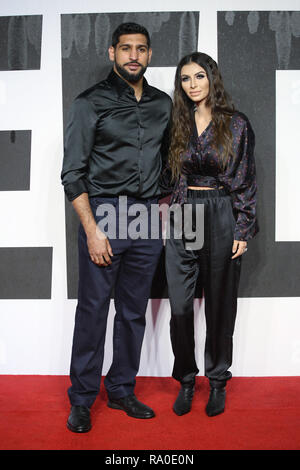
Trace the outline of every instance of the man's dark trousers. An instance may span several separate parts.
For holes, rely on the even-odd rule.
[[[113,342],[113,360],[104,382],[109,398],[120,398],[134,393],[135,378],[139,368],[140,356],[145,327],[145,315],[153,278],[162,251],[162,241],[161,237],[154,239],[132,239],[128,237],[124,239],[109,239],[113,251],[112,264],[106,267],[101,267],[92,262],[88,251],[85,233],[80,223],[78,237],[79,271],[78,302],[76,311],[70,374],[72,385],[68,391],[71,404],[91,407],[99,391],[102,370],[107,320],[112,290],[114,293],[114,300],[116,313],[114,321]],[[109,198],[95,197],[89,199],[97,224],[101,218],[96,215],[97,207],[101,204],[111,204],[115,207],[117,219],[116,229],[118,233],[120,216],[118,197]],[[151,204],[157,203],[157,199],[142,200],[127,197],[128,207],[142,202],[147,212],[149,231],[150,227]],[[134,217],[127,216],[127,226],[133,221]]]

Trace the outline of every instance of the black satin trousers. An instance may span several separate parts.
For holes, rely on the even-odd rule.
[[[241,263],[241,256],[232,260],[232,248],[234,235],[235,221],[233,213],[231,199],[224,189],[214,190],[188,190],[188,204],[191,204],[194,215],[193,229],[198,231],[202,229],[204,233],[204,243],[201,249],[193,250],[187,249],[187,241],[184,234],[181,238],[174,237],[174,217],[170,216],[170,237],[166,242],[166,270],[171,311],[170,331],[172,347],[175,358],[172,376],[182,383],[191,381],[199,372],[195,358],[194,315],[194,300],[196,287],[204,290],[206,327],[205,358],[205,374],[209,379],[211,386],[218,388],[224,387],[233,374],[228,370],[232,363],[232,343],[237,307],[237,300]],[[195,212],[197,204],[204,204],[204,227],[195,226]]]

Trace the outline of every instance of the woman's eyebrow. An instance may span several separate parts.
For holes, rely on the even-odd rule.
[[[195,73],[194,76],[195,76],[201,73],[206,75],[206,72],[204,71],[199,71]],[[181,77],[191,77],[191,75],[186,74],[182,74]]]

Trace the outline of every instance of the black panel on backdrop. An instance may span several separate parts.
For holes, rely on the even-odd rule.
[[[52,260],[52,247],[0,247],[0,299],[51,299]]]
[[[13,131],[0,131],[1,164],[0,181],[0,191],[5,191],[30,190],[30,166],[31,144],[31,130]]]
[[[16,16],[0,17],[0,71],[19,70],[31,70],[40,69],[41,49],[42,23],[42,15],[33,15],[29,16]]]
[[[110,44],[112,32],[121,23],[129,21],[137,22],[145,26],[150,33],[153,52],[151,67],[175,67],[181,57],[197,49],[198,37],[199,12],[145,12],[143,13],[112,13],[61,15],[62,53],[63,112],[64,128],[68,117],[68,110],[74,98],[81,92],[106,77],[111,69],[112,65],[108,58],[108,48]],[[77,262],[77,241],[78,219],[70,203],[66,200],[66,224],[67,258],[68,298],[77,298],[78,267]],[[162,259],[153,282],[151,298],[162,298],[167,297],[165,277]]]
[[[0,299],[51,299],[52,262],[52,247],[0,247]],[[41,53],[42,21],[42,15],[34,15],[30,16],[18,16],[0,17],[0,71],[31,70],[40,69]],[[0,131],[1,164],[0,181],[0,191],[19,191],[30,190],[31,130],[12,130],[10,131]],[[20,210],[24,209],[20,200]]]
[[[258,213],[260,225],[260,232],[257,237],[249,243],[248,253],[244,256],[240,292],[241,297],[291,297],[300,295],[300,242],[275,242],[275,211],[276,123],[276,101],[276,70],[300,70],[300,12],[253,12],[218,12],[218,46],[219,62],[226,88],[231,93],[237,108],[247,114],[254,128],[256,136],[256,156],[259,192],[259,204]],[[288,155],[286,155],[288,165]]]

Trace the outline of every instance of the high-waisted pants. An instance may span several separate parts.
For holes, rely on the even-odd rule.
[[[237,300],[241,263],[241,256],[231,260],[234,235],[235,220],[232,208],[231,198],[223,188],[214,190],[188,190],[188,204],[192,204],[194,219],[196,219],[195,210],[197,204],[204,204],[204,244],[200,250],[188,250],[184,235],[180,238],[174,238],[174,217],[170,217],[170,237],[166,242],[166,270],[171,311],[170,331],[172,347],[175,358],[172,377],[183,383],[192,381],[199,372],[195,358],[194,319],[194,299],[196,286],[199,281],[204,289],[206,328],[205,357],[205,375],[209,380],[211,386],[217,388],[224,387],[233,374],[228,370],[232,363],[233,334],[237,307]],[[201,228],[193,226],[194,230]]]

